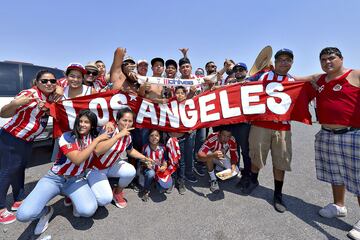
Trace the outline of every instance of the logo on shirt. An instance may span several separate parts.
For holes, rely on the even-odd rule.
[[[72,144],[68,144],[66,145],[67,149],[71,149],[72,148]]]
[[[343,87],[339,84],[337,84],[333,87],[333,91],[340,91],[342,88]]]
[[[323,85],[318,88],[318,92],[321,93],[324,89],[324,85]]]

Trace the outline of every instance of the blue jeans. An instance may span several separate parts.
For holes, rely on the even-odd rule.
[[[242,175],[250,175],[251,169],[251,159],[249,155],[249,141],[248,143],[250,129],[251,125],[247,123],[240,123],[238,124],[230,125],[232,134],[234,137],[237,143],[237,150],[239,157],[240,155],[240,147],[241,149],[241,153],[243,161],[244,167],[243,172],[242,170]],[[240,161],[239,163],[239,169],[240,167]]]
[[[31,156],[32,148],[32,143],[27,142],[23,140],[17,138],[13,136],[4,130],[0,130],[0,209],[5,208],[6,206],[6,198],[9,187],[12,186],[13,197],[15,201],[20,201],[25,198],[24,189],[24,181],[26,164]]]
[[[180,180],[184,180],[185,176],[185,175],[190,176],[193,174],[193,170],[194,160],[193,155],[195,140],[195,132],[191,132],[193,133],[188,134],[184,137],[180,139],[179,140],[179,144],[181,153],[181,157],[179,161],[179,167],[177,171],[177,178]]]
[[[195,142],[194,151],[194,159],[196,159],[196,156],[199,150],[205,141],[206,139],[206,128],[200,128],[202,129],[197,129],[196,132]]]
[[[150,191],[151,187],[151,183],[152,183],[155,177],[155,171],[152,169],[150,169],[146,168],[143,173],[144,175],[144,189],[148,191]],[[161,187],[157,182],[156,186],[159,191],[166,190],[162,187]]]
[[[98,205],[95,197],[85,179],[81,177],[75,177],[65,178],[64,176],[55,174],[51,170],[42,178],[41,178],[33,190],[23,202],[17,212],[16,216],[18,221],[24,222],[36,220],[46,214],[46,205],[51,199],[60,194],[62,194],[70,198],[77,213],[83,217],[91,217],[95,212]]]
[[[92,169],[87,175],[87,181],[89,185],[97,200],[97,204],[100,206],[104,206],[112,202],[113,196],[112,190],[109,182],[108,177],[119,178],[118,185],[120,188],[124,188],[129,185],[135,176],[136,172],[135,168],[129,163],[123,160],[115,162],[111,167],[105,169],[99,170]]]

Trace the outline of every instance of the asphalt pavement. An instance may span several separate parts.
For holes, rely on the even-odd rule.
[[[72,208],[63,206],[63,197],[57,197],[50,202],[55,210],[47,231],[40,236],[33,235],[36,222],[32,223],[24,223],[16,222],[11,225],[0,225],[0,239],[43,239],[49,236],[53,239],[208,239],[220,240],[241,239],[261,240],[268,239],[347,239],[346,235],[353,225],[359,218],[359,210],[356,197],[347,192],[346,201],[349,216],[339,219],[325,219],[318,215],[319,209],[331,201],[332,197],[330,185],[316,180],[314,157],[314,136],[320,125],[309,126],[298,123],[292,123],[293,135],[293,153],[292,172],[286,174],[283,192],[288,211],[282,214],[275,211],[272,205],[273,189],[273,182],[271,161],[268,157],[268,164],[261,172],[259,176],[260,186],[249,196],[243,196],[235,186],[239,179],[233,179],[220,183],[221,192],[215,195],[210,193],[209,189],[208,176],[199,178],[199,182],[194,184],[188,183],[185,195],[179,195],[177,189],[168,195],[162,195],[158,193],[150,193],[150,201],[145,203],[141,201],[137,194],[130,189],[125,190],[128,206],[124,209],[119,209],[112,205],[100,207],[92,218],[75,218],[72,214]],[[49,162],[51,150],[47,148],[34,150],[33,159],[26,172],[26,191],[30,191],[51,166]],[[10,192],[8,198],[9,207],[13,202]]]

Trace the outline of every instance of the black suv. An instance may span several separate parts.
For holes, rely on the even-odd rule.
[[[60,69],[48,67],[34,65],[30,63],[17,62],[9,61],[0,61],[0,108],[8,103],[12,100],[14,96],[18,94],[21,90],[31,88],[37,72],[44,69],[48,70],[54,73],[57,79],[64,78],[64,72]],[[48,140],[52,138],[52,118],[49,122],[47,127],[42,134],[38,136],[35,140],[38,143],[35,145],[40,145],[47,144]],[[0,129],[9,119],[0,118]]]

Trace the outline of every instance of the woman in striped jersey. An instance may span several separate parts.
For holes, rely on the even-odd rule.
[[[56,80],[54,74],[46,70],[42,70],[37,73],[35,81],[35,86],[30,89],[24,90],[17,95],[13,101],[1,108],[0,117],[6,118],[11,117],[10,121],[6,123],[0,131],[0,221],[1,224],[8,224],[13,222],[17,219],[14,214],[6,210],[6,197],[10,184],[12,187],[14,202],[11,208],[12,211],[16,211],[24,198],[24,182],[25,168],[31,154],[32,148],[32,143],[35,138],[42,133],[46,126],[48,121],[47,109],[44,105],[56,88]]]
[[[60,137],[59,144],[60,149],[57,159],[49,171],[37,184],[33,190],[25,200],[19,209],[17,215],[17,219],[22,222],[26,222],[40,218],[34,231],[34,235],[39,235],[47,229],[49,221],[54,211],[52,207],[46,205],[51,199],[60,194],[64,195],[70,198],[73,204],[73,210],[74,216],[90,217],[94,214],[97,208],[97,202],[93,194],[84,177],[84,172],[91,160],[92,154],[96,146],[101,142],[109,138],[107,131],[97,137],[97,116],[89,110],[82,110],[75,119],[74,130],[65,133]]]
[[[136,172],[135,168],[129,163],[124,160],[127,154],[147,164],[150,164],[154,161],[146,157],[133,148],[130,132],[132,129],[134,114],[130,108],[124,108],[119,110],[116,117],[117,127],[111,135],[110,139],[99,144],[95,149],[95,155],[92,161],[91,166],[92,169],[87,176],[87,179],[92,191],[95,195],[99,206],[104,206],[108,204],[113,200],[114,200],[116,206],[120,208],[125,208],[127,203],[124,197],[123,189],[130,183],[135,176]],[[118,186],[112,190],[107,177],[115,177],[119,178]]]

